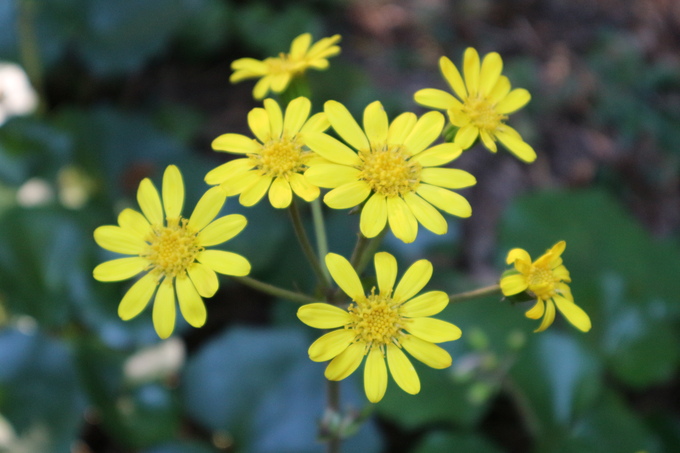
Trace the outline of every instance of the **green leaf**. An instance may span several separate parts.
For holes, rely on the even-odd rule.
[[[436,431],[428,433],[415,449],[412,453],[431,453],[454,452],[496,453],[501,453],[502,451],[482,436],[472,433],[454,433]]]

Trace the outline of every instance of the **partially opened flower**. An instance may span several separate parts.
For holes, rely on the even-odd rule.
[[[99,264],[93,271],[94,278],[101,281],[119,281],[129,279],[140,273],[145,274],[134,283],[124,296],[118,307],[118,314],[124,320],[132,319],[143,311],[154,294],[153,321],[156,331],[161,338],[167,338],[172,334],[175,324],[177,299],[182,314],[188,323],[195,327],[201,327],[206,322],[206,310],[202,297],[214,296],[219,284],[216,272],[228,275],[243,276],[250,272],[250,264],[243,256],[234,253],[206,248],[225,242],[238,234],[247,224],[245,216],[234,214],[215,219],[226,199],[224,191],[218,187],[208,190],[199,201],[191,216],[187,219],[181,215],[184,199],[184,186],[181,174],[176,166],[167,166],[163,177],[162,200],[152,182],[147,178],[140,183],[137,196],[142,213],[129,208],[122,211],[118,218],[118,226],[110,225],[98,227],[94,232],[94,238],[101,247],[113,252],[133,256],[116,259]]]
[[[505,76],[501,75],[503,63],[499,54],[495,52],[487,54],[481,63],[477,51],[473,48],[467,48],[464,55],[463,71],[464,79],[454,64],[446,57],[440,58],[440,68],[445,79],[455,95],[442,90],[430,88],[420,90],[414,94],[415,101],[421,105],[446,111],[451,123],[458,128],[454,141],[464,149],[471,147],[475,141],[479,137],[486,148],[493,152],[497,151],[496,141],[500,141],[506,148],[520,159],[529,163],[536,159],[536,154],[532,147],[524,141],[516,130],[505,123],[509,115],[525,106],[531,98],[530,93],[523,88],[511,90],[510,80]]]
[[[420,382],[417,373],[404,351],[408,352],[415,358],[433,368],[442,369],[450,366],[452,361],[448,352],[435,344],[458,339],[461,335],[460,329],[451,323],[429,317],[442,311],[449,302],[448,294],[440,291],[431,291],[416,296],[430,280],[433,270],[431,263],[424,259],[416,262],[407,270],[395,288],[397,276],[397,261],[390,253],[382,252],[374,255],[378,292],[374,286],[368,294],[364,291],[358,275],[349,262],[342,256],[330,253],[326,257],[326,264],[333,279],[352,301],[346,310],[327,303],[311,303],[298,308],[298,316],[306,325],[321,329],[337,329],[323,335],[310,346],[309,353],[311,360],[319,362],[330,361],[325,371],[326,379],[339,381],[352,374],[366,357],[364,369],[364,385],[367,398],[372,402],[381,401],[388,383],[388,369],[396,382],[406,393],[415,394],[420,391]]]
[[[280,53],[278,57],[271,57],[261,61],[251,58],[242,58],[234,61],[231,66],[234,71],[230,78],[230,83],[235,83],[252,78],[260,78],[254,88],[253,93],[254,99],[263,99],[269,91],[280,93],[285,91],[292,79],[301,76],[310,68],[320,70],[326,69],[329,65],[327,58],[332,57],[340,53],[340,47],[336,45],[341,39],[340,35],[336,35],[322,39],[312,45],[312,37],[308,32],[297,37],[292,41],[289,53]]]
[[[287,208],[292,201],[292,192],[306,201],[311,201],[317,198],[320,192],[318,186],[311,183],[303,173],[316,155],[304,147],[305,134],[323,132],[330,126],[324,113],[318,113],[310,118],[311,102],[306,97],[299,97],[290,102],[283,115],[278,103],[272,99],[265,99],[264,107],[251,110],[248,116],[248,124],[257,140],[240,134],[229,133],[217,137],[212,144],[213,149],[248,156],[230,161],[212,170],[206,175],[205,180],[208,184],[220,184],[229,196],[240,194],[239,201],[243,206],[251,206],[257,203],[268,193],[270,202],[274,208]]]
[[[535,305],[525,315],[531,319],[544,318],[535,332],[543,331],[553,323],[555,317],[556,307],[570,323],[580,330],[586,332],[591,329],[591,322],[589,317],[580,307],[575,304],[571,291],[567,283],[572,282],[569,273],[563,263],[561,256],[566,247],[566,241],[560,241],[534,262],[525,250],[517,248],[513,249],[509,252],[506,260],[507,264],[514,264],[514,271],[506,272],[499,282],[504,296],[511,296],[526,291],[535,296],[537,300]]]
[[[377,101],[367,106],[363,114],[363,130],[345,107],[336,101],[327,101],[324,109],[333,128],[351,148],[331,136],[321,133],[308,134],[305,143],[328,162],[315,161],[305,173],[309,181],[321,187],[334,189],[325,195],[324,202],[333,209],[349,209],[366,202],[361,211],[360,230],[368,238],[377,236],[388,224],[395,236],[408,244],[416,239],[419,223],[436,234],[446,234],[448,227],[447,221],[437,209],[461,217],[470,217],[472,208],[464,197],[450,190],[473,186],[476,181],[472,175],[462,170],[441,167],[458,157],[462,151],[458,144],[448,143],[431,146],[441,133],[445,120],[439,112],[430,112],[419,118],[411,112],[401,114],[390,123],[381,103]]]

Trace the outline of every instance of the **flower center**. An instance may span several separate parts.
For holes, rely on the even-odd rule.
[[[167,277],[173,278],[183,274],[195,260],[197,254],[204,249],[198,245],[197,233],[188,228],[188,220],[181,217],[167,220],[167,226],[155,228],[151,238],[148,252],[143,256],[150,261],[152,270]]]
[[[298,173],[304,171],[304,165],[310,153],[302,150],[302,144],[296,139],[281,138],[272,140],[264,145],[263,149],[257,154],[251,154],[249,157],[264,176],[288,178],[293,173]]]
[[[353,303],[348,310],[354,321],[348,327],[353,329],[357,334],[357,338],[367,344],[367,351],[374,346],[381,347],[390,343],[394,343],[398,344],[398,338],[402,335],[401,330],[403,326],[402,319],[398,310],[398,305],[394,304],[392,298],[387,295],[374,294],[375,287],[370,294],[365,300]]]
[[[485,97],[481,97],[478,95],[473,97],[469,97],[465,100],[462,111],[470,118],[472,125],[481,130],[484,130],[488,132],[494,132],[503,122],[508,116],[497,113],[495,109],[495,104],[493,104]]]
[[[299,72],[302,72],[303,68],[300,61],[291,60],[289,55],[281,52],[278,57],[271,57],[264,60],[267,67],[267,74],[273,75],[284,74],[295,74]]]
[[[551,270],[543,266],[537,266],[533,265],[527,277],[527,281],[529,285],[528,289],[536,295],[539,299],[546,300],[556,295],[555,286],[559,279],[556,279]]]
[[[366,181],[373,191],[387,197],[402,196],[417,189],[420,182],[421,165],[415,162],[409,162],[409,156],[398,146],[383,145],[377,149],[372,149],[368,151],[360,151],[359,155],[363,162],[360,167],[359,179]]]

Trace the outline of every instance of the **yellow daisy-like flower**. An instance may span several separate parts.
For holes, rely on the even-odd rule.
[[[476,49],[469,48],[464,53],[463,78],[454,64],[446,57],[440,58],[440,68],[444,77],[456,96],[442,90],[429,88],[420,90],[413,95],[416,102],[427,107],[446,110],[452,124],[459,128],[454,139],[464,150],[470,148],[478,137],[491,152],[497,152],[496,141],[500,141],[508,150],[527,163],[533,162],[536,158],[536,154],[532,147],[524,141],[517,131],[505,123],[509,115],[525,106],[532,96],[526,89],[512,89],[509,79],[501,74],[504,65],[500,56],[497,52],[488,53],[480,64],[480,59]]]
[[[512,296],[527,290],[536,297],[537,302],[526,314],[527,318],[534,319],[544,318],[535,332],[543,331],[553,323],[555,316],[555,305],[569,322],[581,331],[588,332],[591,328],[591,322],[589,317],[580,307],[575,304],[571,291],[567,283],[572,282],[569,273],[563,263],[561,256],[566,247],[566,241],[560,241],[534,262],[525,250],[518,248],[513,249],[509,252],[506,260],[507,264],[514,264],[515,271],[509,271],[501,278],[500,285],[504,296]]]
[[[261,61],[251,58],[242,58],[234,61],[231,66],[234,71],[230,78],[230,83],[235,83],[252,78],[260,78],[254,88],[253,93],[254,99],[263,99],[269,91],[280,93],[286,89],[292,79],[305,73],[307,69],[311,68],[324,71],[329,65],[327,58],[332,57],[340,53],[340,47],[336,45],[341,39],[340,35],[324,38],[311,45],[312,37],[308,32],[295,38],[292,42],[289,53],[280,53],[278,57],[271,57]]]
[[[122,211],[118,218],[118,226],[110,225],[98,227],[94,232],[94,238],[101,247],[113,252],[134,256],[116,259],[99,264],[93,271],[94,278],[100,281],[119,281],[128,279],[140,273],[145,273],[126,293],[119,304],[118,313],[123,320],[132,319],[143,311],[154,294],[153,321],[156,331],[161,338],[169,337],[174,329],[176,315],[176,298],[182,314],[189,324],[199,328],[206,322],[206,310],[202,297],[214,296],[219,284],[216,272],[228,275],[245,276],[250,272],[251,265],[243,256],[230,252],[205,248],[223,243],[241,232],[247,222],[245,217],[237,214],[229,215],[214,220],[226,200],[225,192],[218,187],[208,190],[199,201],[191,216],[187,219],[181,216],[184,199],[184,185],[180,171],[175,165],[167,166],[163,177],[162,200],[150,179],[146,178],[139,185],[137,197],[142,213],[129,208]]]
[[[287,208],[292,201],[293,192],[306,201],[311,201],[317,198],[320,192],[319,187],[311,183],[303,173],[316,155],[304,147],[303,137],[310,133],[324,132],[330,125],[324,113],[318,113],[310,118],[311,102],[306,97],[299,97],[290,102],[283,116],[280,105],[272,99],[265,99],[263,108],[255,108],[248,113],[248,125],[258,140],[242,135],[230,133],[219,136],[212,143],[213,149],[248,156],[225,163],[206,174],[205,181],[211,185],[220,184],[229,196],[240,194],[239,201],[243,206],[251,206],[257,203],[268,193],[271,205],[276,208]]]
[[[416,239],[419,223],[436,234],[446,234],[448,227],[446,220],[436,208],[453,215],[468,218],[471,214],[471,206],[464,197],[450,190],[472,186],[476,183],[474,176],[460,169],[438,168],[459,156],[462,151],[458,144],[449,143],[429,147],[441,134],[446,119],[438,112],[430,112],[419,118],[411,112],[401,114],[390,123],[381,103],[376,101],[366,107],[363,118],[363,130],[344,106],[336,101],[327,101],[324,109],[333,128],[354,150],[331,136],[322,133],[308,134],[306,144],[327,161],[316,161],[305,174],[312,183],[321,187],[334,189],[325,195],[324,202],[333,209],[353,208],[368,199],[361,212],[360,231],[368,238],[377,236],[388,223],[395,236],[408,244]]]
[[[395,288],[397,273],[397,261],[390,253],[382,252],[374,255],[378,292],[374,286],[367,296],[356,272],[344,257],[330,252],[326,257],[325,262],[333,279],[352,301],[347,311],[327,303],[311,303],[298,308],[299,320],[312,327],[322,329],[336,329],[320,337],[309,348],[310,359],[319,362],[331,360],[325,371],[326,379],[338,381],[346,378],[356,370],[366,356],[364,371],[364,385],[367,398],[374,403],[381,400],[387,388],[387,368],[399,387],[411,395],[420,392],[420,381],[412,364],[403,351],[405,350],[418,360],[433,368],[442,369],[450,366],[452,361],[448,352],[435,344],[460,338],[461,330],[451,323],[428,317],[441,312],[450,301],[446,292],[436,291],[427,292],[415,297],[430,280],[433,270],[431,263],[424,259],[416,262],[407,270]]]

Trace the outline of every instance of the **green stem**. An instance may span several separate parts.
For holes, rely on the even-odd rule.
[[[18,19],[17,28],[19,40],[19,49],[21,62],[29,78],[39,97],[39,104],[37,110],[38,115],[45,112],[45,105],[43,71],[35,27],[35,20],[36,10],[38,6],[34,0],[22,0],[18,2]]]
[[[319,198],[312,201],[311,205],[313,221],[316,238],[318,255],[318,259],[320,263],[324,263],[325,257],[328,253],[328,243],[321,203]],[[325,283],[327,286],[330,281],[330,275],[326,266],[321,266],[325,277]]]
[[[486,287],[478,289],[460,293],[454,294],[449,294],[450,303],[454,303],[481,298],[485,297],[498,295],[502,295],[500,285],[497,284]]]
[[[250,277],[231,277],[236,281],[259,291],[273,296],[285,299],[302,304],[318,302],[318,300],[310,296],[297,292],[284,289],[255,279]]]
[[[331,414],[335,415],[340,413],[340,381],[335,381],[327,380],[327,409]],[[331,432],[328,440],[327,447],[328,453],[340,453],[341,438],[338,432]]]
[[[350,259],[350,262],[358,274],[360,275],[368,264],[371,256],[375,253],[387,231],[387,226],[376,236],[372,238],[367,238],[361,233],[358,234],[358,239]]]
[[[289,212],[294,228],[298,241],[318,280],[324,288],[328,288],[329,282],[318,260],[302,223],[296,202],[293,200],[290,205]]]

